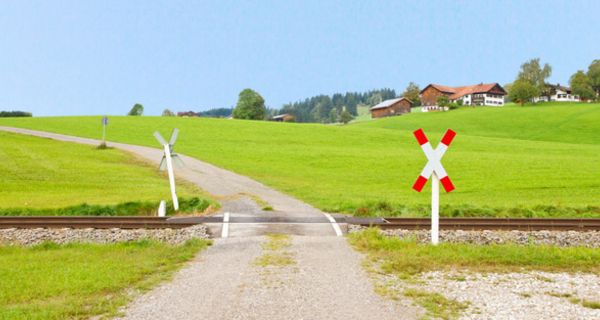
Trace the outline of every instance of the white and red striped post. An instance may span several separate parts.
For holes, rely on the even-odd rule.
[[[426,156],[428,161],[413,186],[416,191],[421,192],[429,177],[432,176],[432,189],[431,238],[432,244],[437,245],[439,242],[439,182],[441,182],[446,192],[452,192],[455,188],[441,163],[441,159],[456,135],[454,131],[448,129],[445,134],[440,143],[434,150],[429,142],[422,129],[418,129],[413,133]]]

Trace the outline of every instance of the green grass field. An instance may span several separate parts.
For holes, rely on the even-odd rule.
[[[182,131],[176,148],[180,152],[251,177],[326,210],[364,214],[405,215],[425,215],[430,201],[429,183],[423,193],[414,192],[411,187],[426,160],[412,134],[413,130],[422,127],[431,141],[437,143],[447,127],[459,132],[443,161],[456,187],[455,192],[441,195],[442,215],[552,216],[600,216],[600,104],[578,104],[560,105],[546,104],[532,107],[464,108],[455,111],[435,113],[418,113],[342,126],[326,126],[318,124],[297,124],[217,119],[158,117],[112,117],[108,130],[108,140],[157,147],[151,132],[158,130],[167,136],[175,126]],[[96,138],[101,136],[100,117],[51,117],[45,118],[0,119],[0,124]]]
[[[0,247],[0,315],[0,319],[87,319],[94,315],[112,315],[131,299],[130,290],[146,290],[161,281],[168,279],[184,262],[189,260],[200,250],[210,243],[202,240],[193,240],[181,246],[170,246],[165,244],[147,241],[106,245],[82,244],[59,245],[47,244],[29,248],[19,247]]]
[[[170,191],[166,177],[159,173],[156,168],[136,160],[133,156],[121,151],[112,149],[98,150],[93,147],[15,134],[0,132],[1,146],[0,153],[0,214],[10,214],[8,209],[20,209],[25,215],[30,211],[36,214],[47,214],[42,209],[50,211],[72,206],[74,212],[82,211],[81,204],[96,205],[115,205],[130,202],[148,202],[153,205],[152,211],[157,208],[153,204],[161,200],[170,198]],[[178,194],[183,197],[197,197],[206,198],[202,191],[189,184],[179,184]],[[118,207],[122,210],[135,205],[128,204]],[[87,211],[92,210],[86,206]]]

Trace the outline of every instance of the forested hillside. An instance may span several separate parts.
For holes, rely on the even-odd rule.
[[[387,88],[385,88],[361,93],[359,92],[348,92],[344,94],[338,93],[331,95],[319,95],[300,101],[283,105],[279,113],[286,113],[294,115],[296,122],[310,122],[331,123],[336,122],[344,108],[354,116],[357,116],[357,106],[360,104],[371,106],[385,100],[397,97],[395,90]]]

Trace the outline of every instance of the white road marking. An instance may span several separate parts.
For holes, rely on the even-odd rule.
[[[342,236],[343,234],[338,224],[335,220],[330,214],[326,213],[324,213],[324,214],[331,223],[332,226],[337,236]]]
[[[221,236],[222,238],[226,238],[228,237],[229,229],[229,212],[225,212],[223,217],[222,232]]]

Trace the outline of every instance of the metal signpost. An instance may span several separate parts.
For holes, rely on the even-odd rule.
[[[102,144],[105,145],[106,145],[106,128],[108,124],[108,117],[104,116],[102,119],[103,130],[102,137]]]
[[[431,238],[432,244],[437,245],[439,242],[439,182],[441,182],[446,192],[450,192],[455,189],[450,179],[441,163],[441,159],[456,135],[454,131],[448,129],[442,139],[440,144],[434,150],[421,128],[413,132],[413,133],[426,156],[428,161],[413,186],[416,191],[421,192],[429,177],[432,176],[432,195]]]
[[[168,173],[170,186],[173,204],[175,210],[178,211],[179,207],[175,186],[175,179],[173,170],[172,159],[176,160],[177,163],[182,167],[183,163],[177,154],[173,152],[173,147],[177,138],[179,130],[175,128],[172,133],[171,137],[168,143],[166,141],[158,132],[154,132],[154,136],[163,147],[164,151],[164,154],[159,167],[160,170],[164,170],[166,166]]]

